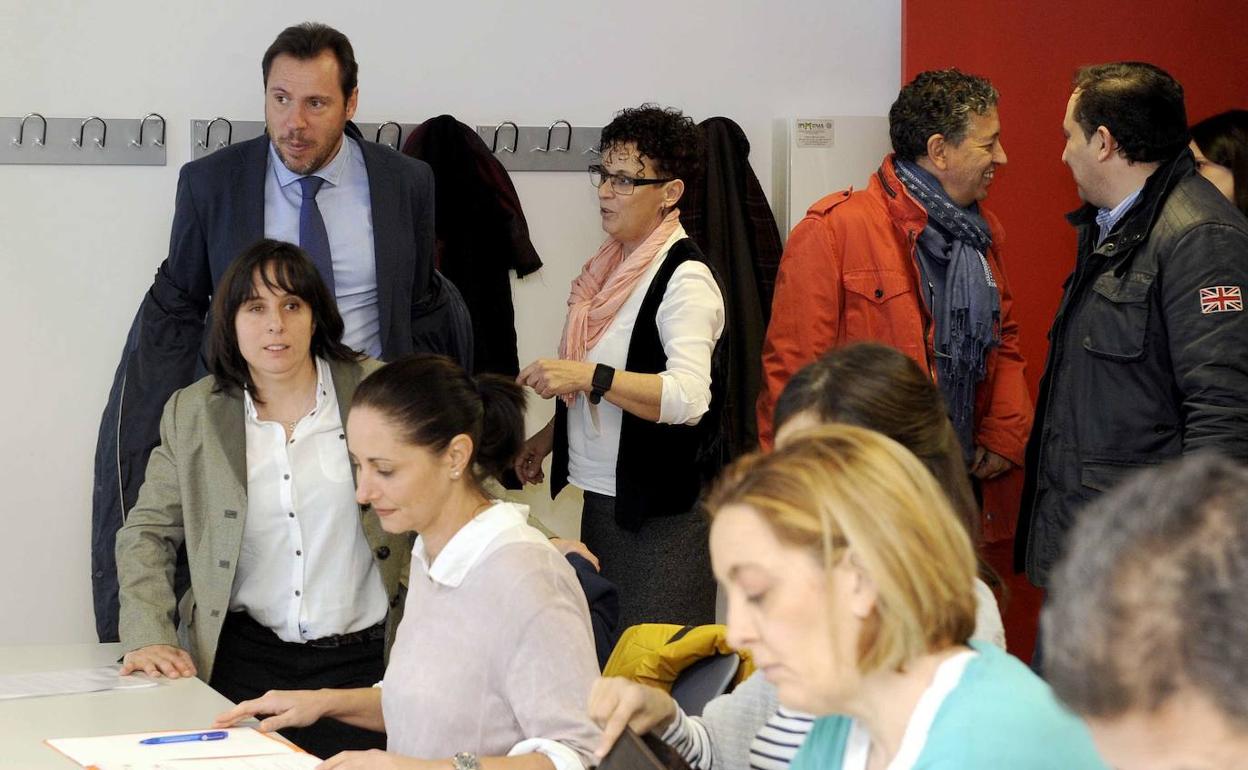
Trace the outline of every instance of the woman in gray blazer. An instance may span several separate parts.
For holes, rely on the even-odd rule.
[[[170,397],[160,422],[161,444],[153,451],[139,498],[118,536],[116,547],[121,599],[120,634],[125,654],[122,670],[171,677],[198,675],[233,701],[251,699],[270,689],[368,686],[382,677],[387,641],[400,616],[410,548],[409,537],[382,532],[376,517],[355,502],[354,480],[345,442],[346,413],[358,382],[381,365],[341,344],[344,323],[314,264],[293,244],[263,239],[238,257],[224,275],[213,299],[206,362],[211,374]],[[321,756],[347,748],[384,746],[384,736],[328,719],[287,736]],[[185,545],[192,585],[179,599],[172,581],[178,550]]]

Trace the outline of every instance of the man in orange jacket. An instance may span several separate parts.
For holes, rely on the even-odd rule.
[[[760,442],[770,448],[774,405],[785,384],[796,371],[829,349],[868,339],[890,345],[913,357],[941,388],[973,476],[992,479],[1021,463],[1033,416],[1010,294],[1002,263],[1003,234],[997,218],[979,208],[998,167],[1006,164],[997,112],[998,92],[986,79],[952,70],[923,72],[903,88],[890,111],[890,136],[895,153],[887,156],[865,190],[836,192],[817,201],[792,231],[780,265],[770,323],[763,350],[764,385],[757,404]]]

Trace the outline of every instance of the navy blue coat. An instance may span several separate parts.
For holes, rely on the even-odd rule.
[[[116,533],[138,496],[150,452],[159,443],[159,422],[164,404],[175,390],[188,386],[206,372],[200,355],[206,334],[208,309],[215,286],[232,260],[264,235],[264,190],[269,150],[267,135],[222,149],[184,166],[179,177],[169,251],[132,324],[101,421],[96,451],[92,528],[92,578],[97,634],[101,642],[117,640],[118,597],[114,545]],[[434,180],[429,165],[362,138],[357,128],[348,122],[346,134],[359,142],[367,169],[372,208],[382,357],[386,361],[416,351],[447,353],[471,369],[472,336],[467,308],[455,287],[434,270]]]

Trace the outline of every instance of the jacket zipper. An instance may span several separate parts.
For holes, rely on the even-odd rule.
[[[1069,285],[1059,305],[1058,313],[1051,331],[1050,348],[1049,354],[1051,367],[1046,366],[1046,373],[1050,375],[1044,393],[1043,413],[1037,410],[1036,415],[1044,414],[1045,422],[1037,447],[1034,472],[1036,480],[1030,500],[1020,501],[1021,505],[1030,508],[1031,514],[1027,535],[1029,546],[1031,545],[1031,532],[1037,523],[1035,504],[1040,494],[1041,474],[1046,465],[1046,454],[1048,422],[1052,417],[1053,400],[1058,373],[1065,350],[1064,340],[1069,319],[1070,301],[1082,287],[1089,271],[1088,264],[1095,255],[1095,247],[1085,260],[1077,260]],[[1028,547],[1024,555],[1024,570],[1031,573],[1035,570],[1037,554],[1033,548]]]
[[[934,285],[929,281],[925,281],[927,285],[929,294],[926,311],[923,318],[923,347],[925,361],[929,378],[932,382],[936,382],[936,376],[933,367],[932,355],[930,351],[934,351],[934,347],[929,346],[929,334],[932,317],[932,304],[934,300]],[[916,234],[912,229],[908,234],[911,260],[915,262],[915,268],[919,273],[921,281],[924,277],[922,271],[918,269],[916,257]]]

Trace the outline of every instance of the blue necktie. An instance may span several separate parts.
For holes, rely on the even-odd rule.
[[[325,179],[314,176],[305,176],[298,180],[302,190],[302,198],[299,219],[299,234],[300,246],[308,255],[322,276],[331,297],[335,297],[335,285],[329,239],[323,218],[315,198]]]

